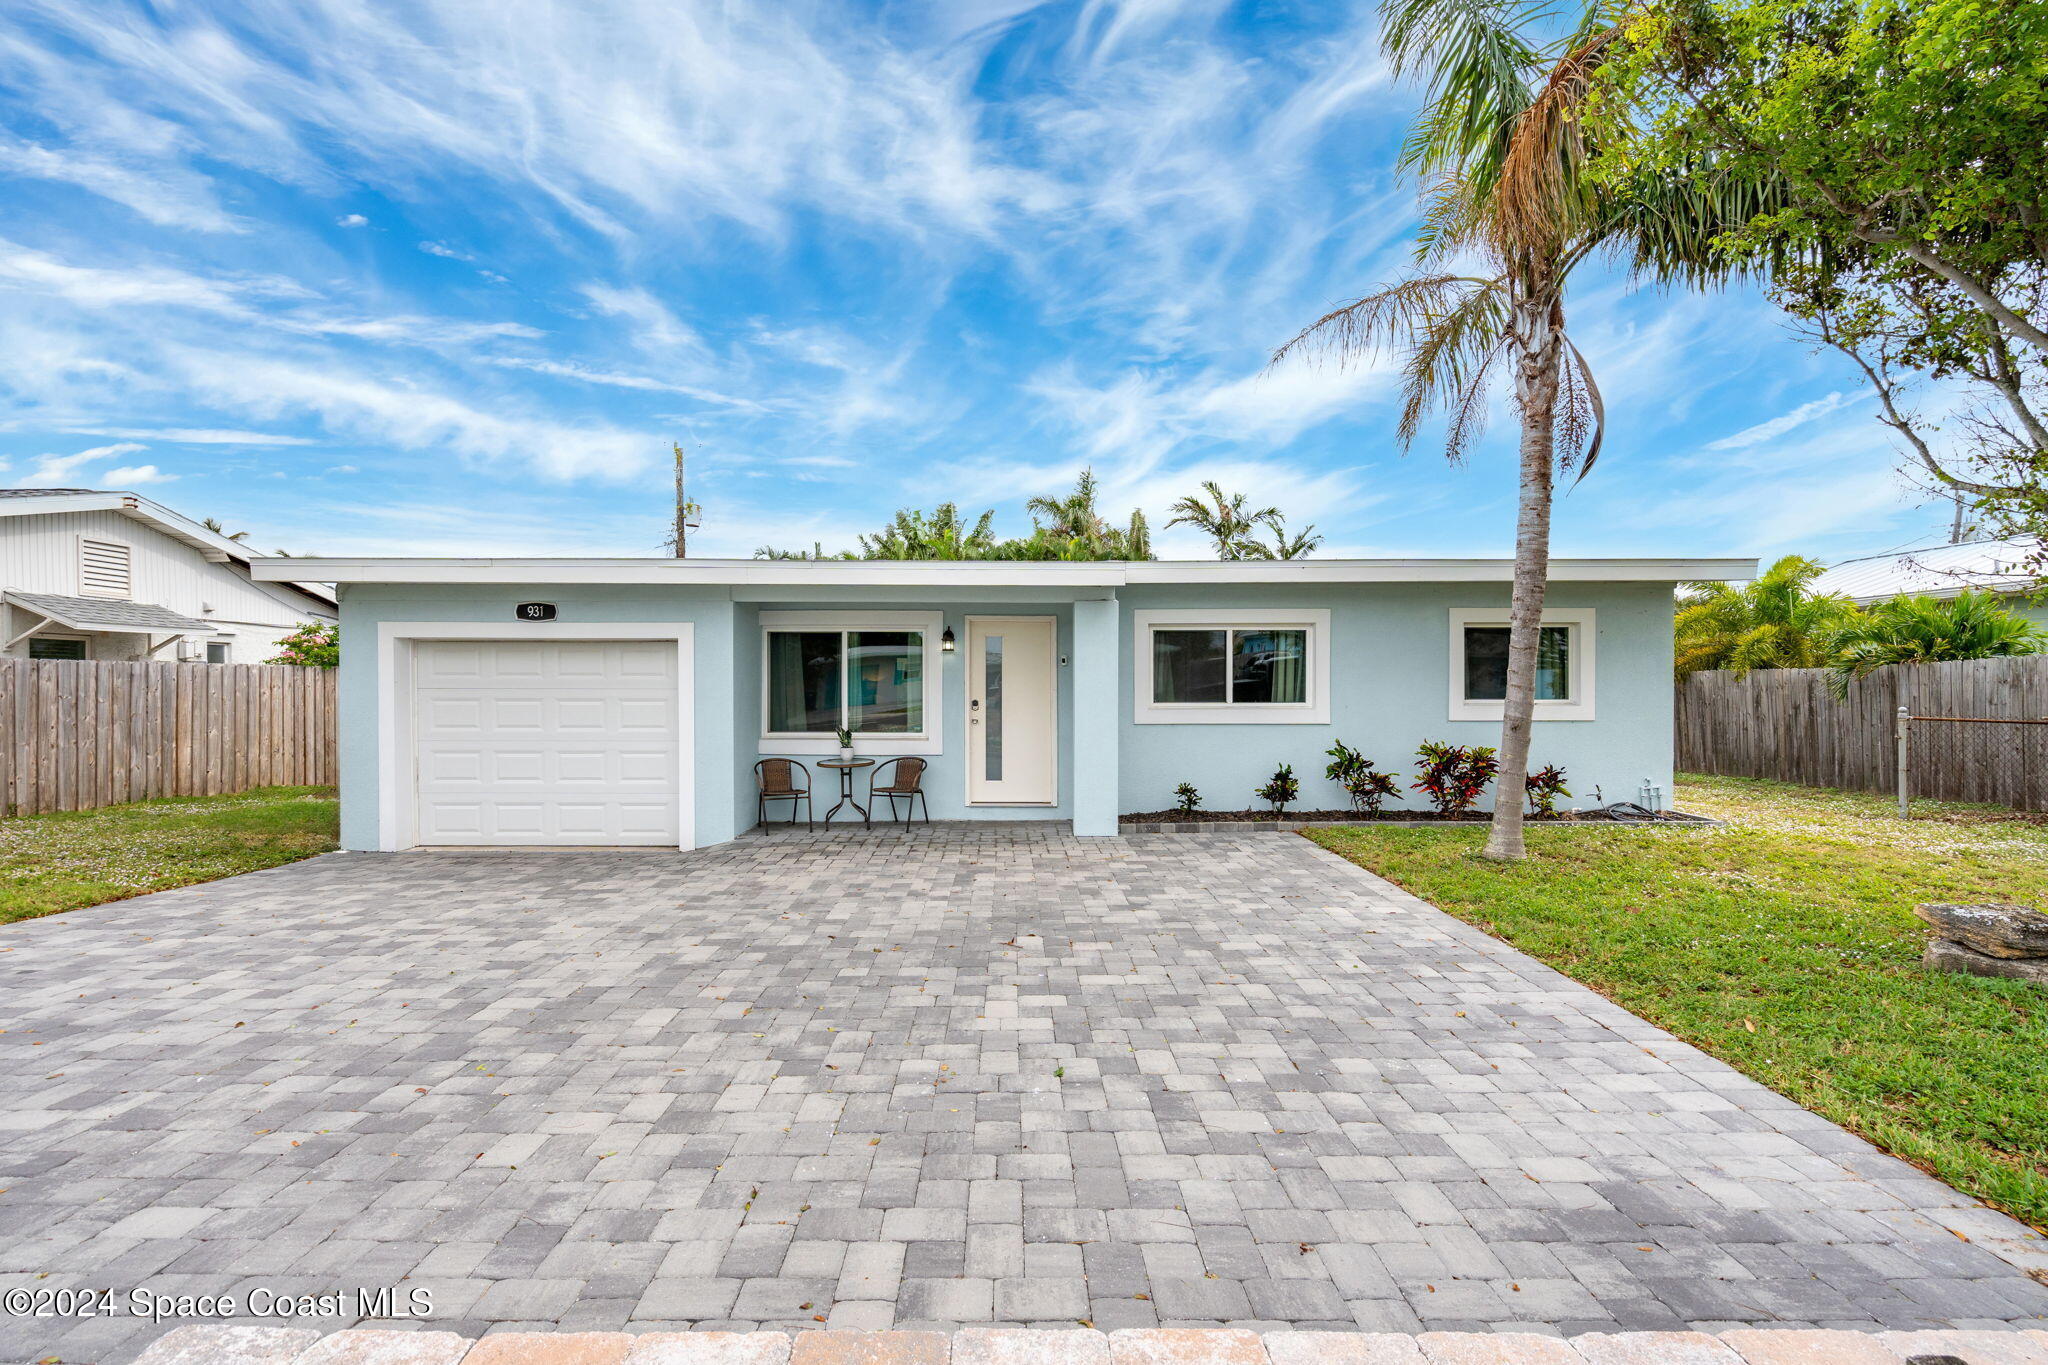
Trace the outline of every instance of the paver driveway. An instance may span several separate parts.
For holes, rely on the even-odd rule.
[[[1984,1244],[2023,1231],[1517,953],[1290,835],[1077,840],[1048,828],[751,838],[698,854],[343,855],[0,930],[0,1184],[6,1284],[186,1293],[317,1292],[401,1282],[432,1290],[436,1324],[474,1333],[489,1323],[818,1325],[1219,1323],[1578,1330],[1786,1322],[1847,1326],[2040,1324],[2048,1292]],[[0,1323],[0,1358],[122,1359],[159,1328],[124,1319]]]

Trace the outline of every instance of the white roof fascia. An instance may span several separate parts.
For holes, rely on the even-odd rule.
[[[1514,575],[1511,559],[1414,559],[1254,561],[1166,561],[1055,563],[1002,561],[809,561],[618,558],[357,558],[251,559],[251,575],[260,581],[288,581],[309,574],[337,583],[644,584],[719,586],[869,586],[1114,588],[1130,584],[1308,584],[1398,582],[1509,582]],[[1669,582],[1747,580],[1755,575],[1756,560],[1728,558],[1552,559],[1549,577],[1556,582]]]

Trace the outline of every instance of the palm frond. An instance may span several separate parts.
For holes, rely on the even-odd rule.
[[[1449,414],[1445,439],[1446,460],[1454,465],[1462,463],[1468,450],[1483,435],[1489,413],[1488,384],[1493,367],[1508,349],[1506,339],[1503,339],[1481,357],[1463,388],[1455,393],[1448,404]]]
[[[1275,350],[1268,363],[1269,369],[1299,352],[1319,356],[1333,355],[1344,364],[1397,345],[1426,331],[1432,320],[1449,312],[1456,295],[1474,286],[1493,287],[1496,282],[1467,276],[1440,274],[1416,277],[1382,289],[1325,313]]]
[[[1603,442],[1606,417],[1604,400],[1588,363],[1576,344],[1568,336],[1563,339],[1567,357],[1563,372],[1575,402],[1572,433],[1561,442],[1563,466],[1568,469],[1577,464],[1577,474],[1573,481],[1574,486],[1588,474],[1599,456]]]
[[[1403,145],[1401,166],[1426,172],[1456,167],[1465,169],[1484,187],[1496,177],[1508,132],[1530,97],[1531,76],[1540,54],[1521,34],[1531,18],[1526,6],[1505,0],[1391,0],[1383,12],[1382,48],[1398,76],[1427,66],[1425,110]]]
[[[1606,28],[1581,41],[1552,66],[1535,97],[1516,119],[1502,163],[1494,206],[1495,224],[1503,242],[1524,250],[1540,250],[1573,234],[1589,219],[1593,198],[1581,172],[1590,154],[1584,123],[1585,105],[1594,87],[1594,78],[1617,34]]]
[[[1459,459],[1465,439],[1475,438],[1483,423],[1483,402],[1474,406],[1474,396],[1483,395],[1483,380],[1508,330],[1508,306],[1505,288],[1497,281],[1479,288],[1469,287],[1444,310],[1416,319],[1423,325],[1410,328],[1411,346],[1403,364],[1404,400],[1396,435],[1404,446],[1412,442],[1430,413],[1447,406],[1460,414],[1453,427],[1462,434],[1449,458]]]
[[[1443,262],[1486,236],[1488,217],[1485,206],[1469,179],[1459,174],[1444,174],[1436,178],[1423,192],[1423,216],[1417,232],[1415,258],[1419,266],[1425,267]]]
[[[1766,262],[1741,260],[1722,248],[1723,236],[1758,217],[1781,210],[1789,200],[1786,183],[1782,176],[1759,177],[1712,165],[1699,165],[1672,172],[1643,170],[1603,193],[1598,234],[1617,247],[1633,272],[1639,276],[1696,287],[1711,286],[1764,267]]]

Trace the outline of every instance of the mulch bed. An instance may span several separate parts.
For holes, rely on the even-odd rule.
[[[1276,814],[1269,808],[1228,811],[1200,809],[1190,812],[1175,809],[1121,815],[1120,822],[1150,824],[1238,823],[1286,821],[1368,823],[1375,821],[1400,822],[1437,821],[1475,823],[1487,823],[1491,818],[1489,812],[1470,812],[1458,815],[1445,815],[1432,811],[1389,810],[1372,815],[1347,810],[1302,810],[1290,807],[1282,814]],[[1528,821],[1566,821],[1577,818],[1569,813],[1548,817],[1525,816]]]

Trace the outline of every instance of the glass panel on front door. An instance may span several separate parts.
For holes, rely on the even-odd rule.
[[[1003,776],[1002,691],[1003,636],[991,635],[983,638],[984,676],[984,778],[989,781],[1001,781]]]

